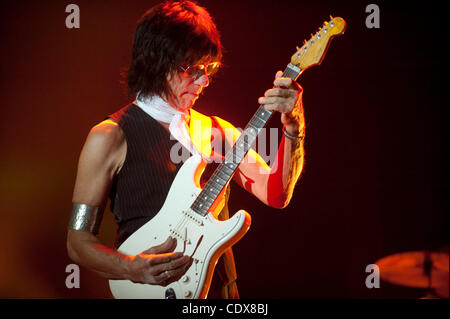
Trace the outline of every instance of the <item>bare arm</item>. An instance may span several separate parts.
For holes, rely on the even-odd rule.
[[[189,267],[192,259],[179,253],[172,253],[176,246],[176,240],[171,238],[159,246],[153,247],[135,256],[124,255],[105,245],[95,236],[90,232],[69,229],[67,240],[67,247],[70,258],[80,264],[104,277],[111,279],[128,279],[135,282],[165,285],[180,278]],[[107,197],[114,177],[119,171],[124,160],[126,152],[126,142],[118,125],[111,120],[107,120],[92,128],[88,136],[80,156],[73,197],[73,202],[86,204],[92,206],[104,207],[107,201]]]
[[[110,279],[124,279],[139,283],[166,285],[179,279],[187,270],[192,262],[191,258],[187,256],[183,256],[181,252],[171,253],[176,248],[176,240],[172,238],[168,238],[163,244],[151,248],[135,256],[125,255],[105,245],[95,236],[91,233],[82,231],[73,230],[69,230],[68,237],[67,246],[70,258],[75,262],[82,265],[101,276]]]
[[[104,245],[96,236],[89,232],[70,229],[68,230],[67,246],[69,257],[78,264],[82,265],[104,277],[111,279],[127,279],[126,276],[128,266],[130,261],[130,257],[120,253]]]

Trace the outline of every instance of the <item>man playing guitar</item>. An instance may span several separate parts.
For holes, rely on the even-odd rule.
[[[169,237],[165,242],[134,255],[126,255],[116,250],[131,234],[157,214],[163,203],[179,165],[171,161],[170,153],[174,143],[170,136],[192,153],[197,151],[187,132],[191,130],[194,116],[211,119],[212,133],[225,136],[225,143],[234,143],[225,132],[229,128],[239,136],[237,129],[223,119],[201,115],[191,110],[196,100],[210,82],[210,78],[220,66],[222,51],[219,34],[209,14],[205,9],[190,1],[162,3],[150,9],[140,20],[135,33],[131,63],[127,80],[130,93],[137,99],[92,128],[80,155],[73,197],[74,204],[67,239],[68,252],[71,259],[108,279],[129,280],[136,283],[164,286],[180,279],[192,264],[192,258],[181,252],[173,252],[177,244],[176,239]],[[276,163],[270,168],[255,151],[250,150],[232,178],[236,182],[268,206],[283,209],[289,202],[303,166],[303,144],[305,124],[303,112],[301,87],[292,79],[283,77],[280,71],[275,75],[274,86],[257,101],[267,109],[280,112],[284,133],[278,150]],[[233,256],[230,248],[220,259],[212,280],[209,298],[239,298]],[[111,210],[115,215],[119,227],[114,248],[107,247],[96,236],[107,198],[111,197]],[[225,209],[219,215],[229,214]]]

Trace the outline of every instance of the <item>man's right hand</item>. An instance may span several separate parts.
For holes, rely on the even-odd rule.
[[[126,278],[136,283],[166,286],[172,282],[179,280],[183,274],[187,271],[192,264],[193,259],[191,257],[184,255],[180,252],[172,252],[176,247],[177,243],[176,239],[169,237],[163,244],[149,248],[149,249],[135,256],[130,256],[129,265]]]

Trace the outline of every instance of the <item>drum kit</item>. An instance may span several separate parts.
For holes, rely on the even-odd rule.
[[[448,248],[438,251],[415,251],[399,253],[382,258],[375,263],[379,268],[381,279],[392,284],[410,287],[426,289],[427,295],[419,299],[436,299],[449,298],[449,255]]]

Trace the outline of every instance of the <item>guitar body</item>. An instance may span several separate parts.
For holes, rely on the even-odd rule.
[[[201,192],[199,181],[205,165],[200,156],[192,156],[181,167],[173,182],[164,204],[158,214],[134,233],[119,247],[118,251],[128,255],[136,255],[163,242],[170,236],[177,239],[176,253],[184,251],[185,255],[193,255],[194,262],[182,278],[178,281],[165,286],[134,283],[128,280],[109,280],[111,291],[115,298],[154,299],[164,299],[170,296],[180,299],[199,299],[207,297],[214,269],[219,257],[246,233],[251,223],[250,215],[241,209],[233,217],[225,221],[219,221],[214,217],[222,207],[217,206],[210,212],[203,216],[193,211],[190,207]]]

